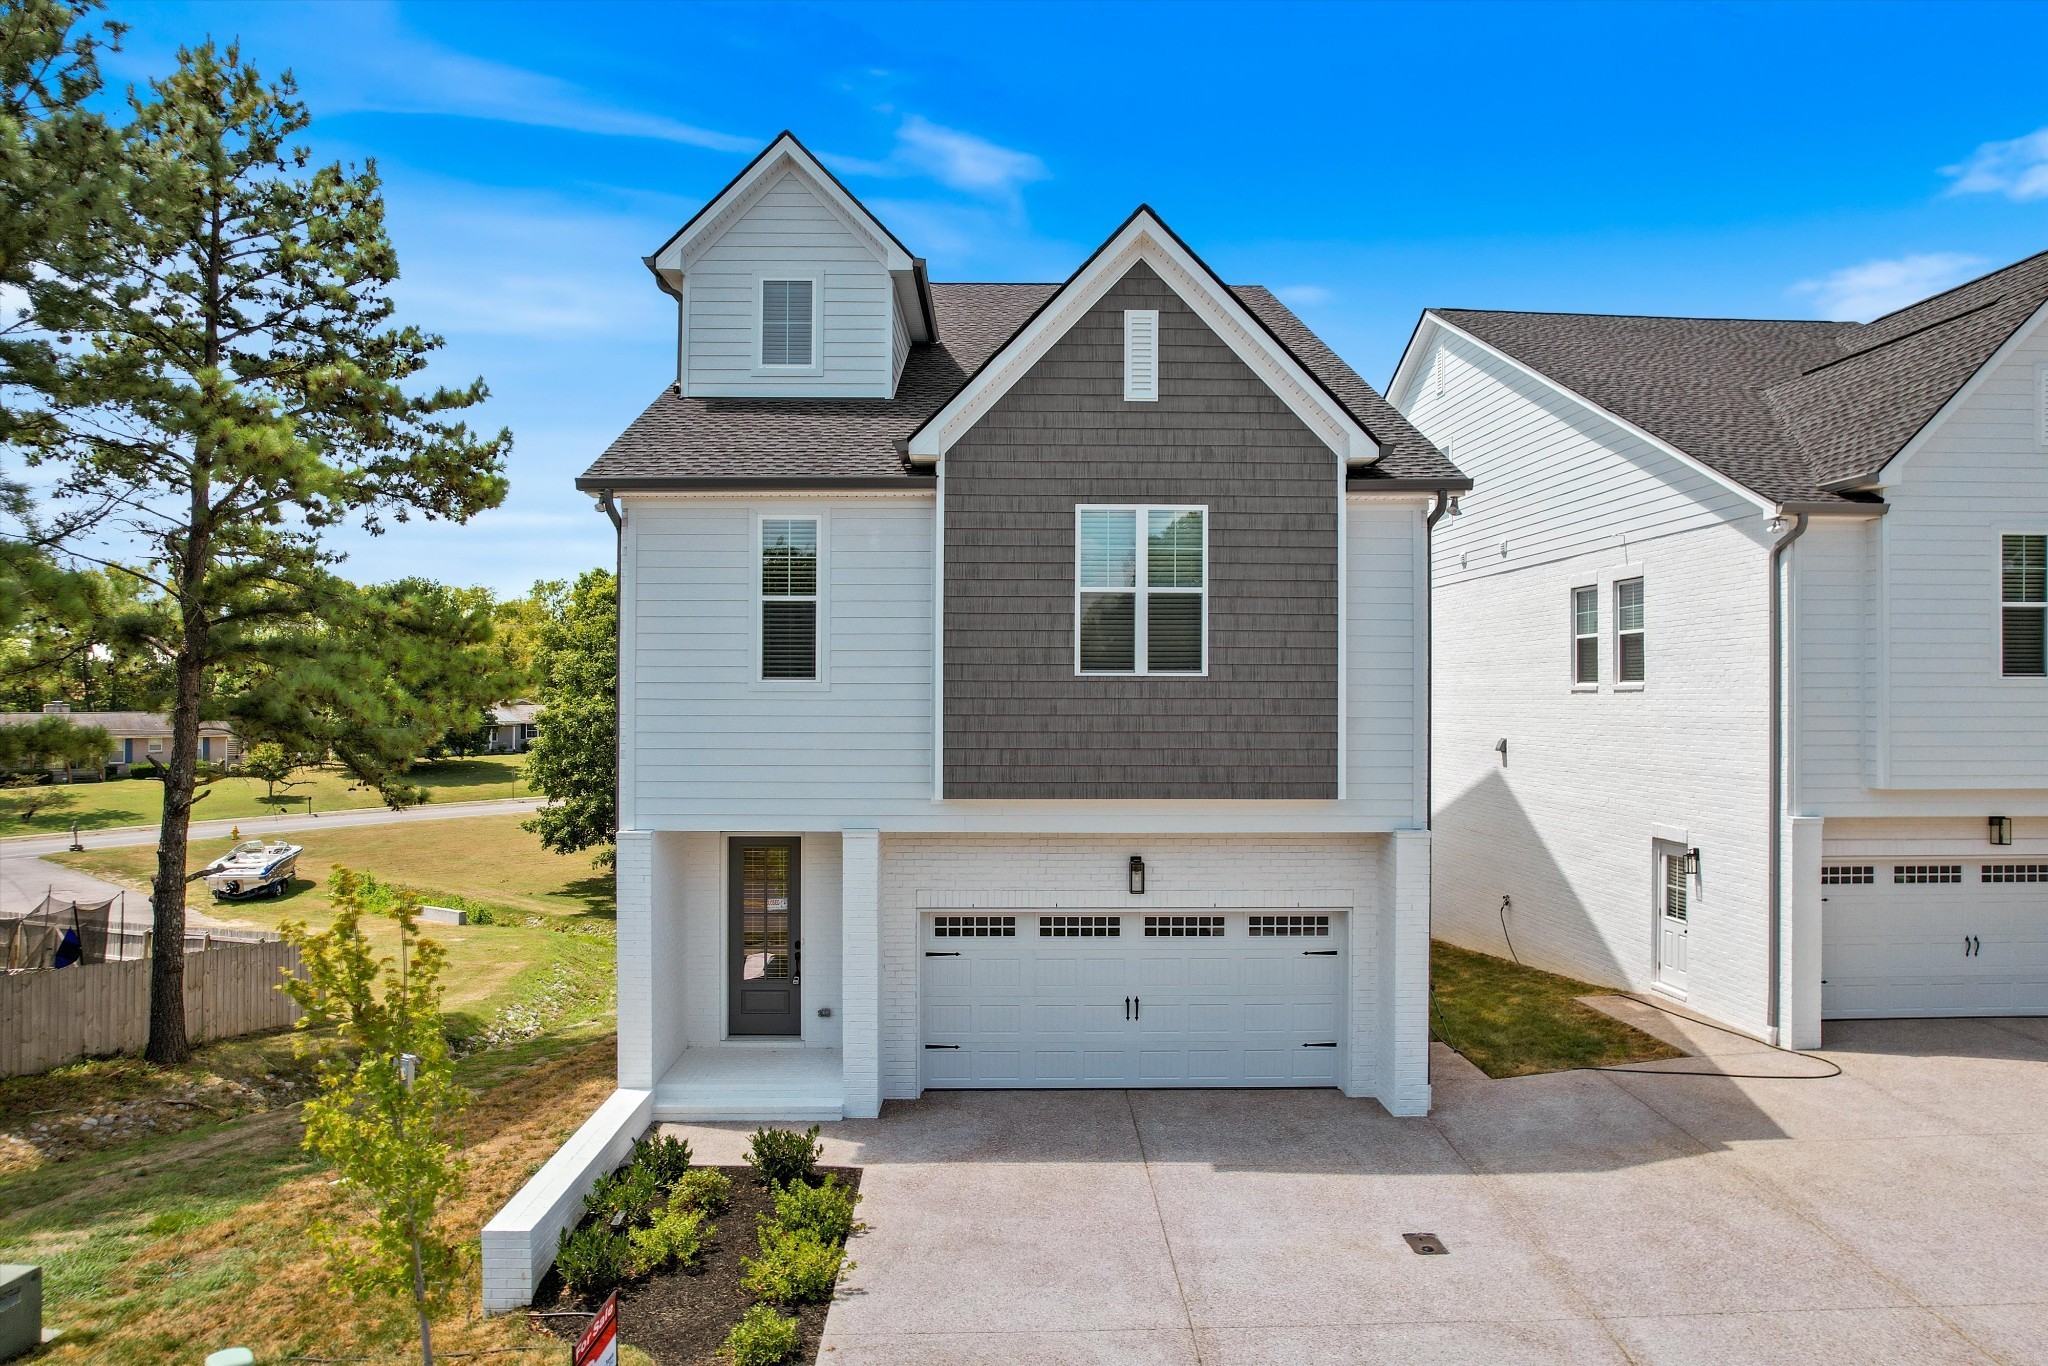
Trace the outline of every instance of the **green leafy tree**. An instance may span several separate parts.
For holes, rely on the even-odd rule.
[[[98,768],[114,750],[110,732],[99,726],[83,726],[55,713],[24,723],[0,727],[0,769],[42,771],[62,767],[68,776],[74,768]]]
[[[280,783],[288,788],[297,785],[290,782],[292,775],[307,765],[304,756],[293,753],[277,742],[268,741],[252,745],[244,756],[242,767],[249,775],[266,782],[266,799],[275,799]]]
[[[295,1028],[335,1031],[323,1044],[301,1043],[319,1053],[316,1075],[320,1093],[304,1107],[305,1147],[333,1165],[365,1208],[365,1218],[316,1230],[338,1285],[360,1298],[393,1296],[408,1300],[418,1320],[422,1363],[433,1363],[431,1311],[445,1304],[463,1269],[462,1247],[435,1219],[440,1204],[459,1192],[463,1167],[453,1144],[453,1120],[467,1097],[455,1084],[440,1009],[445,950],[417,932],[418,902],[402,893],[389,912],[398,928],[398,959],[376,957],[361,925],[367,907],[354,873],[337,867],[329,882],[336,912],[328,930],[314,934],[297,921],[282,926],[285,938],[299,948],[306,975],[282,984],[304,1012]]]
[[[61,247],[28,287],[38,325],[80,341],[57,353],[57,427],[26,440],[30,460],[57,467],[53,495],[73,507],[106,510],[105,526],[147,549],[137,573],[155,593],[151,608],[123,626],[168,661],[171,735],[152,905],[155,935],[148,1059],[170,1065],[189,1056],[182,1001],[187,845],[202,719],[237,712],[236,680],[256,677],[267,659],[287,659],[310,700],[301,709],[344,740],[355,732],[333,721],[344,689],[369,683],[364,741],[334,751],[395,802],[413,796],[388,745],[403,729],[380,663],[313,647],[287,651],[291,639],[347,640],[353,624],[403,612],[392,603],[365,603],[334,575],[322,532],[348,520],[379,532],[384,517],[464,519],[502,500],[509,434],[481,437],[448,416],[487,397],[481,380],[453,389],[416,383],[441,339],[395,323],[389,287],[399,274],[375,166],[312,165],[309,152],[291,143],[310,121],[289,76],[267,85],[234,48],[208,44],[179,52],[176,71],[131,98],[133,118],[123,137],[124,212],[107,216],[85,245]]]
[[[618,634],[615,575],[597,568],[582,574],[572,587],[551,581],[536,585],[535,596],[545,604],[538,649],[540,723],[523,771],[528,781],[548,801],[524,827],[540,835],[544,847],[561,854],[605,845],[597,861],[603,867],[611,862],[616,831],[617,741],[616,716]]]
[[[154,591],[135,574],[121,569],[89,568],[79,572],[41,575],[20,587],[19,620],[0,642],[0,704],[18,710],[32,709],[44,700],[61,699],[82,710],[157,711],[164,709],[170,692],[169,660],[129,628],[150,622],[159,608]]]

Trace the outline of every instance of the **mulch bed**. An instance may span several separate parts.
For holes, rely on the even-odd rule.
[[[774,1216],[773,1198],[748,1167],[719,1167],[733,1182],[730,1208],[715,1218],[716,1233],[695,1270],[672,1269],[619,1287],[620,1341],[641,1349],[663,1366],[714,1362],[727,1335],[754,1301],[741,1286],[741,1258],[758,1255],[757,1215]],[[552,1267],[536,1290],[533,1306],[535,1312],[595,1311],[599,1304],[568,1293],[556,1271]],[[815,1363],[830,1302],[784,1309],[799,1316],[802,1326],[801,1363]],[[588,1320],[581,1316],[536,1318],[535,1327],[573,1342]],[[862,1169],[820,1166],[818,1175],[835,1175],[841,1183],[858,1189]]]

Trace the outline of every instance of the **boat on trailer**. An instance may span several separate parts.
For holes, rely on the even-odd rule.
[[[205,867],[205,883],[218,899],[247,899],[266,894],[280,898],[288,889],[295,873],[296,861],[304,847],[282,841],[257,839],[242,842]]]

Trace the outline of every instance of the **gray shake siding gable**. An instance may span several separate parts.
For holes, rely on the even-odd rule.
[[[1148,266],[1139,263],[1027,373],[945,456],[944,791],[948,799],[1334,799],[1337,792],[1337,457]],[[1090,503],[1204,504],[1210,509],[1209,673],[1206,677],[1077,677],[1074,670],[1075,506]],[[1160,392],[1156,403],[1122,399],[1123,311],[1132,307],[1160,312]]]

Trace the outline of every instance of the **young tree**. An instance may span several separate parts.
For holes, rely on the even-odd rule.
[[[349,1188],[369,1206],[367,1222],[323,1227],[315,1235],[326,1250],[337,1282],[359,1297],[392,1294],[409,1299],[417,1318],[423,1366],[432,1364],[431,1312],[460,1276],[461,1248],[436,1222],[437,1206],[460,1190],[462,1165],[453,1147],[452,1122],[465,1098],[454,1081],[440,1009],[444,949],[417,933],[418,902],[403,893],[390,910],[399,932],[397,961],[376,958],[360,923],[365,911],[356,876],[338,867],[329,881],[336,912],[328,930],[315,934],[296,921],[282,926],[285,938],[299,948],[307,976],[281,984],[303,1011],[296,1029],[336,1029],[316,1068],[319,1095],[304,1106],[305,1147],[334,1165]]]
[[[617,611],[614,574],[595,568],[581,575],[572,588],[555,581],[536,585],[535,594],[545,605],[538,650],[540,722],[524,768],[527,781],[549,800],[523,828],[538,833],[544,847],[561,854],[612,843],[616,833],[616,769]],[[609,865],[614,851],[608,847],[598,856],[599,866]]]
[[[126,212],[103,223],[87,248],[61,250],[28,290],[39,325],[85,343],[58,354],[59,428],[29,442],[30,459],[58,467],[57,494],[75,505],[116,509],[105,524],[148,550],[142,575],[159,597],[133,631],[169,660],[171,740],[152,904],[157,954],[152,963],[149,1060],[166,1065],[188,1057],[182,1001],[187,844],[202,718],[231,710],[217,685],[276,650],[287,633],[314,630],[355,609],[321,533],[351,518],[378,532],[383,516],[464,519],[502,500],[508,434],[480,437],[447,416],[487,397],[481,380],[456,389],[412,386],[441,339],[394,323],[389,287],[398,274],[375,167],[309,166],[309,153],[290,143],[309,123],[289,75],[268,86],[234,48],[208,44],[179,53],[177,71],[131,98],[134,118],[125,135]],[[375,752],[368,774],[403,801],[402,766]],[[326,680],[374,675],[368,663],[341,661]]]
[[[249,775],[266,782],[266,799],[275,799],[279,785],[294,786],[289,780],[293,774],[306,765],[303,756],[287,751],[283,745],[273,741],[252,745],[244,756],[242,767]]]

